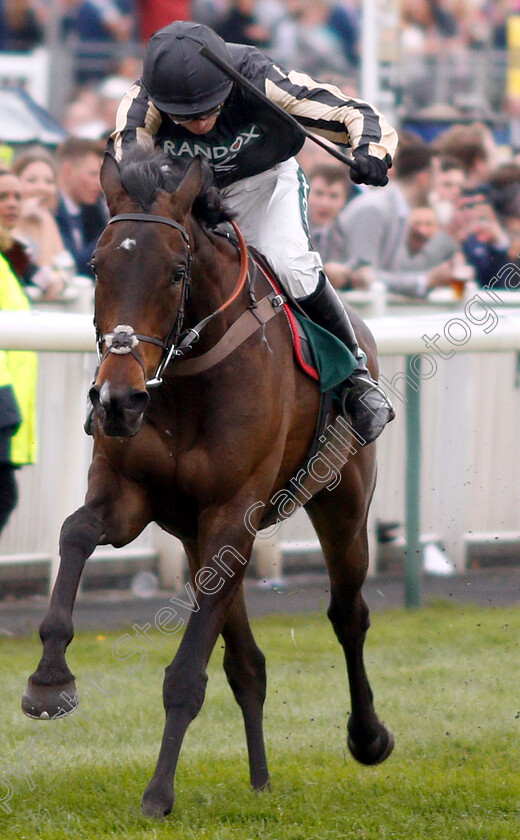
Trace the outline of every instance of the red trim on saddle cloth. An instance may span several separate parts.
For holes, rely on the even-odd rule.
[[[289,327],[291,333],[295,357],[300,367],[308,376],[319,382],[319,373],[315,368],[307,363],[303,357],[301,342],[297,321],[289,305],[285,302],[283,308]],[[255,264],[261,271],[277,294],[284,294],[276,281],[271,274],[267,272],[263,266],[253,257]]]

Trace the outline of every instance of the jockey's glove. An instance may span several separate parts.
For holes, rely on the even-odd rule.
[[[355,166],[350,169],[350,176],[352,181],[357,184],[364,184],[374,186],[385,186],[388,182],[387,170],[392,167],[392,157],[387,153],[384,159],[380,159],[368,154],[368,146],[363,146],[355,149],[353,153],[355,162]]]

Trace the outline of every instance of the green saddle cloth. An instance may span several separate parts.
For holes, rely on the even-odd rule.
[[[310,346],[315,366],[319,374],[321,392],[325,392],[339,386],[359,366],[355,357],[339,339],[327,330],[293,310],[294,315],[302,327]]]

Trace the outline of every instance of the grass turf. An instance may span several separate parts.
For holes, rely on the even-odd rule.
[[[0,670],[4,712],[0,722],[1,764],[13,788],[9,814],[0,809],[1,840],[71,840],[87,838],[238,840],[385,840],[392,837],[401,840],[512,840],[520,834],[520,783],[518,759],[520,717],[519,668],[520,612],[514,609],[480,609],[439,603],[419,611],[389,611],[375,615],[366,646],[366,660],[379,714],[396,735],[396,749],[388,761],[374,768],[361,767],[349,756],[344,735],[349,704],[342,653],[324,616],[272,617],[254,622],[255,635],[268,660],[268,698],[264,715],[273,791],[262,796],[249,791],[246,752],[241,717],[222,674],[220,641],[210,664],[206,703],[186,737],[176,777],[176,804],[173,814],[161,823],[140,816],[140,797],[154,769],[163,725],[161,690],[163,668],[171,660],[173,638],[157,651],[147,643],[148,659],[137,673],[127,671],[139,658],[122,662],[111,656],[112,645],[123,632],[78,634],[71,647],[68,660],[82,692],[88,675],[96,675],[104,694],[94,690],[74,715],[52,726],[24,718],[19,710],[20,694],[41,653],[38,638],[1,641]],[[156,645],[164,638],[157,632],[151,635]],[[9,792],[0,783],[0,800]]]

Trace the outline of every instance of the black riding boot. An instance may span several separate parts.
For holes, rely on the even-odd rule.
[[[373,442],[382,432],[386,424],[395,417],[394,408],[385,393],[373,379],[365,363],[364,355],[359,346],[345,308],[326,276],[322,272],[320,282],[315,292],[308,296],[297,301],[307,316],[320,326],[328,330],[343,342],[358,361],[358,366],[345,381],[342,402],[343,413],[348,416],[353,428],[367,444]]]

